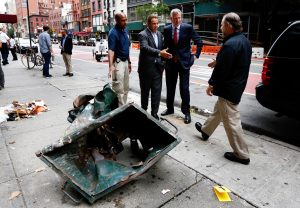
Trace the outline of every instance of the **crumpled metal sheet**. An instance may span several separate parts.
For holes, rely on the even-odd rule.
[[[54,144],[48,146],[37,152],[36,155],[64,178],[66,178],[68,183],[91,203],[92,203],[106,194],[129,182],[146,171],[162,157],[173,148],[181,141],[179,137],[142,109],[136,105],[132,103],[124,105],[99,117],[95,116],[95,104],[89,103],[68,128],[65,132],[65,135]],[[136,148],[133,148],[132,141],[138,141]]]

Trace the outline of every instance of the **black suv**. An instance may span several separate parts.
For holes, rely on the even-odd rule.
[[[256,86],[256,98],[261,105],[274,111],[279,113],[279,115],[285,115],[300,120],[300,21],[295,21],[288,26],[275,41],[269,51],[264,61],[262,73],[262,82]]]

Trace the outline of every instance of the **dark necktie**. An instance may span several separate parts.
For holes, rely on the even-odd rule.
[[[175,26],[174,31],[174,35],[173,40],[174,38],[174,43],[176,46],[178,42],[177,37],[178,37],[177,33],[177,29]]]

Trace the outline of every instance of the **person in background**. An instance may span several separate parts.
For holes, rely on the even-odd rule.
[[[51,39],[49,33],[48,34],[49,27],[45,25],[44,27],[43,25],[43,32],[39,36],[39,41],[40,51],[45,61],[43,67],[43,77],[47,78],[51,78],[52,76],[53,75],[49,74],[49,67],[51,56],[51,54],[53,54],[52,44],[51,43]]]
[[[115,13],[115,19],[116,25],[109,31],[108,40],[108,49],[109,71],[108,75],[112,80],[112,88],[118,96],[119,106],[126,104],[129,90],[129,75],[131,71],[131,63],[129,55],[129,51],[130,43],[128,31],[126,27],[127,23],[127,18],[125,14],[121,12]]]
[[[4,87],[5,83],[4,73],[2,69],[1,60],[1,54],[0,57],[0,89],[1,91]]]
[[[4,28],[0,28],[0,40],[2,44],[1,50],[2,60],[3,65],[5,65],[9,64],[8,60],[6,59],[8,59],[9,51],[9,40],[10,40],[6,33],[5,32]]]
[[[62,29],[61,31],[62,37],[60,45],[61,52],[66,68],[66,73],[62,75],[65,76],[69,76],[69,77],[73,76],[72,69],[71,58],[73,46],[72,38],[68,35],[67,36],[67,31],[66,29]]]
[[[214,95],[219,97],[214,107],[214,111],[205,122],[203,125],[198,121],[195,125],[196,129],[202,134],[202,140],[206,141],[213,133],[221,121],[223,123],[229,142],[234,152],[225,152],[224,157],[229,160],[247,165],[250,163],[248,147],[245,141],[238,106],[247,83],[251,60],[252,50],[250,42],[242,32],[242,23],[239,16],[235,13],[229,13],[224,15],[221,24],[221,28],[224,38],[224,42],[217,56],[216,60],[208,64],[209,67],[214,68],[211,76],[208,82],[209,84],[206,91],[207,95],[211,96]]]
[[[182,101],[181,106],[181,110],[184,115],[184,123],[188,124],[191,122],[190,109],[190,93],[189,89],[190,75],[190,68],[194,63],[195,60],[199,58],[202,48],[202,42],[200,37],[194,29],[192,25],[182,23],[182,12],[178,9],[173,9],[170,14],[172,24],[169,25],[164,28],[164,41],[165,45],[164,48],[168,48],[167,52],[171,53],[173,58],[166,61],[165,76],[166,74],[167,100],[167,109],[160,115],[165,116],[174,113],[174,101],[175,95],[178,76],[179,74],[179,82],[181,99]],[[192,40],[197,47],[196,54],[191,54],[191,42]]]
[[[162,81],[162,76],[164,69],[164,62],[162,58],[170,59],[173,56],[165,50],[163,50],[163,36],[158,30],[158,19],[157,15],[149,15],[147,19],[147,28],[139,33],[138,37],[140,44],[140,50],[138,68],[139,78],[140,82],[141,96],[141,107],[145,110],[147,110],[148,106],[149,93],[151,90],[151,114],[154,118],[159,119],[157,114],[159,107],[161,97]]]
[[[10,50],[13,57],[13,60],[11,61],[15,61],[18,60],[16,53],[15,39],[14,35],[11,35],[10,38]]]

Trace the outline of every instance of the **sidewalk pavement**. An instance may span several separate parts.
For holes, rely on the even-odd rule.
[[[293,208],[300,207],[300,198],[298,193],[300,189],[300,148],[273,140],[269,138],[246,131],[245,132],[251,156],[251,162],[248,166],[230,162],[223,157],[224,151],[231,151],[224,129],[221,124],[209,140],[205,142],[199,139],[199,134],[194,127],[194,123],[198,121],[203,123],[206,118],[196,114],[192,113],[192,123],[187,125],[183,123],[183,116],[177,108],[175,115],[167,117],[179,128],[178,134],[182,142],[166,155],[146,173],[134,181],[118,189],[90,205],[84,201],[77,207],[132,207],[137,208],[152,207],[203,207],[207,208],[224,207],[286,207]],[[63,179],[36,157],[35,152],[45,146],[58,140],[69,125],[66,119],[75,97],[80,94],[100,91],[105,83],[100,83],[94,78],[76,74],[71,78],[62,76],[64,70],[57,66],[50,72],[54,77],[50,79],[42,78],[42,72],[35,69],[26,71],[19,60],[3,67],[6,81],[5,89],[0,91],[0,106],[5,106],[15,100],[22,102],[28,102],[37,99],[43,99],[51,110],[34,117],[0,124],[0,191],[0,208],[19,207],[50,207],[71,207],[75,206],[61,191]],[[219,202],[212,189],[215,184],[223,185],[230,189],[233,202]],[[139,104],[139,95],[131,92],[128,99]],[[19,191],[20,195],[10,200],[10,196],[14,191]],[[162,189],[171,189],[168,193],[162,195]],[[165,110],[165,104],[161,102],[160,111]],[[45,167],[45,170],[38,172],[41,167]]]

